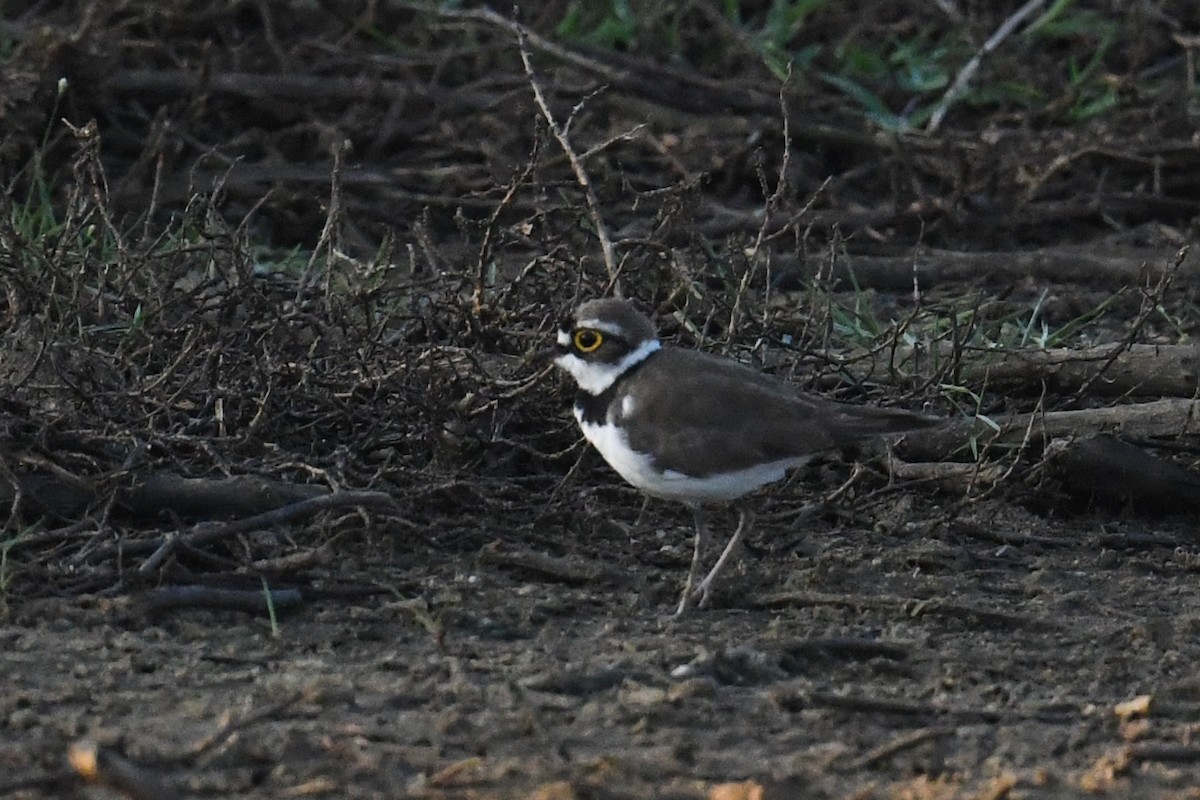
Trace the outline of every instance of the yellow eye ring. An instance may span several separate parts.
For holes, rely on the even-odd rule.
[[[591,353],[598,349],[603,343],[604,339],[602,334],[598,330],[584,328],[576,331],[573,338],[573,342],[576,349],[583,354]]]

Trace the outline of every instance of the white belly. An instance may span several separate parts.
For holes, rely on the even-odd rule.
[[[586,438],[601,454],[610,466],[630,484],[649,495],[661,498],[693,503],[729,501],[769,483],[783,479],[788,469],[798,467],[807,461],[809,457],[799,457],[771,462],[732,472],[696,477],[672,470],[660,471],[649,454],[636,452],[631,448],[625,435],[620,429],[610,424],[584,423],[577,410],[576,416]]]

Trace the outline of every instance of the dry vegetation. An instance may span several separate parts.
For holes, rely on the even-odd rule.
[[[1200,13],[1192,1],[1052,3],[1017,21],[1018,3],[543,3],[512,17],[468,4],[224,2],[38,4],[5,14],[0,39],[0,449],[0,642],[13,652],[0,711],[0,788],[24,797],[76,796],[90,763],[132,797],[195,796],[692,797],[878,797],[1029,796],[1197,790],[1195,538],[1186,516],[1198,507],[1196,408],[1200,193]],[[946,427],[911,442],[889,466],[828,463],[768,497],[752,559],[705,619],[661,625],[687,556],[686,514],[642,502],[580,446],[564,385],[528,360],[573,303],[617,289],[653,312],[671,339],[751,359],[826,394],[925,408],[948,417]],[[64,767],[67,744],[85,735],[103,746]],[[945,94],[975,54],[980,66],[956,98]],[[1111,714],[1116,702],[1145,693],[1158,705]],[[1008,38],[985,45],[1007,18],[1017,23]]]

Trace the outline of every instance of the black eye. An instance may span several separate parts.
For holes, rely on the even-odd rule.
[[[598,331],[586,328],[577,330],[574,335],[573,341],[577,350],[585,354],[593,352],[599,348],[603,342],[603,335]]]

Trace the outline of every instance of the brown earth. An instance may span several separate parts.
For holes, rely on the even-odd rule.
[[[810,798],[1197,797],[1200,786],[1200,610],[1193,424],[1103,424],[1122,441],[1087,451],[1048,427],[1012,425],[997,438],[976,420],[1147,403],[1177,385],[1180,403],[1195,397],[1195,379],[1154,380],[1154,345],[1189,346],[1197,324],[1200,151],[1186,83],[1185,34],[1200,32],[1200,11],[1181,1],[1072,7],[1116,24],[1111,47],[1085,31],[1009,41],[984,59],[977,86],[1023,85],[1038,102],[978,98],[955,105],[936,133],[886,132],[830,81],[837,51],[961,34],[978,47],[1019,3],[937,16],[929,4],[830,4],[789,41],[824,49],[782,86],[753,37],[770,4],[745,3],[741,25],[697,2],[641,8],[636,39],[600,49],[556,30],[568,4],[548,2],[515,24],[484,9],[432,12],[409,4],[73,3],[4,11],[9,47],[0,68],[0,161],[8,190],[0,230],[0,382],[0,648],[0,797]],[[948,479],[893,480],[878,453],[837,454],[754,501],[759,525],[707,611],[670,618],[692,546],[686,511],[642,500],[578,442],[567,385],[529,360],[577,299],[605,294],[616,281],[680,344],[728,352],[841,398],[919,407],[946,416],[952,444],[923,461],[966,468]],[[1122,353],[1064,375],[1043,363],[991,385],[982,358],[1041,345]],[[1071,83],[1069,68],[1099,54],[1101,80]],[[1137,474],[1159,469],[1172,490],[1147,494]],[[1105,113],[1080,114],[1092,91],[1113,102]],[[894,85],[878,94],[893,109],[910,98]],[[596,223],[613,242],[607,264]],[[1173,349],[1172,371],[1193,363]]]

